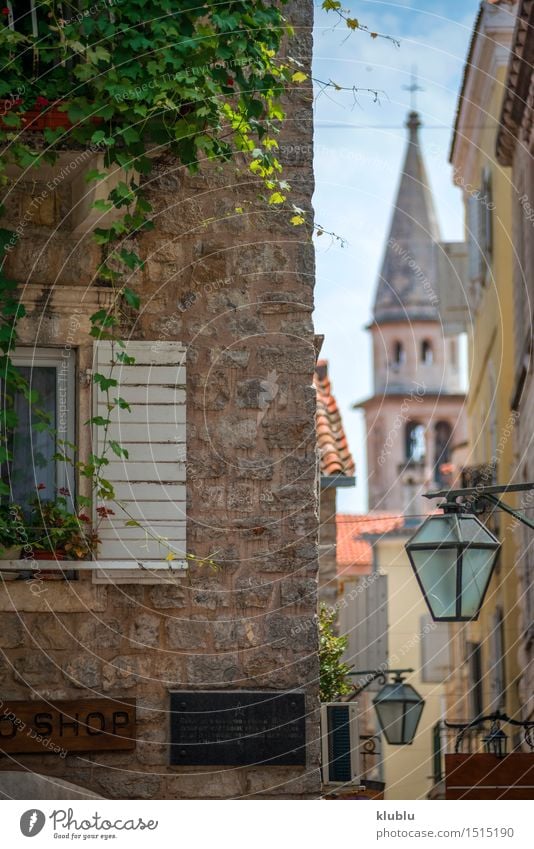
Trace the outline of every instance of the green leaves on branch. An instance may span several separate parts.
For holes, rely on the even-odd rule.
[[[335,701],[352,691],[347,679],[347,675],[351,668],[341,660],[347,645],[347,638],[336,636],[334,632],[334,625],[336,617],[336,611],[328,609],[326,605],[322,604],[319,613],[319,652],[320,674],[320,699],[324,702]]]

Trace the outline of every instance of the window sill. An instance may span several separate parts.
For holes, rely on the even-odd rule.
[[[164,560],[148,560],[144,561],[122,560],[59,561],[55,559],[34,561],[30,560],[0,560],[0,573],[17,572],[32,572],[37,574],[41,571],[53,571],[64,572],[72,570],[92,572],[92,584],[99,584],[138,583],[147,584],[171,583],[175,579],[183,578],[187,573],[188,564],[186,560],[178,560],[172,561],[172,565]]]

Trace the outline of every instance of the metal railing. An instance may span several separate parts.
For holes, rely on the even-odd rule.
[[[448,728],[442,719],[432,728],[432,752],[433,780],[436,785],[445,779],[445,763],[444,759],[446,754],[452,754],[456,751],[467,754],[474,754],[484,751],[483,739],[486,733],[485,729],[480,727],[469,729],[464,733],[460,742],[460,748],[457,750],[458,740],[458,731],[452,728]]]

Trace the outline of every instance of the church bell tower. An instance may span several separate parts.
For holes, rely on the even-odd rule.
[[[376,291],[372,320],[368,328],[372,337],[374,385],[372,397],[356,406],[364,409],[367,435],[369,509],[404,512],[409,515],[427,512],[432,506],[421,494],[425,491],[446,485],[452,445],[462,442],[465,436],[458,338],[444,334],[439,312],[440,296],[439,254],[442,249],[438,224],[419,140],[420,117],[416,111],[410,111],[406,125],[408,132],[407,146]]]

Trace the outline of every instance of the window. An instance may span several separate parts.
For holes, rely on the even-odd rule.
[[[41,485],[43,499],[55,496],[57,490],[64,487],[74,492],[73,481],[68,479],[73,476],[72,466],[53,459],[58,449],[57,439],[74,442],[76,399],[74,385],[74,353],[71,349],[19,348],[14,353],[11,360],[28,383],[30,390],[38,394],[37,401],[31,405],[21,392],[15,397],[14,407],[18,420],[17,426],[7,437],[12,460],[2,467],[2,478],[10,488],[12,501],[24,507],[35,492],[37,486]],[[50,425],[50,429],[40,430],[34,427],[44,420],[36,413],[36,408],[42,409]]]
[[[458,365],[458,358],[457,343],[455,339],[451,339],[449,345],[451,366],[456,369]]]
[[[468,642],[467,647],[468,681],[468,693],[469,701],[470,719],[474,719],[483,714],[483,696],[482,673],[481,648],[480,643]]]
[[[480,188],[471,194],[467,200],[467,218],[469,269],[469,276],[472,283],[485,283],[488,274],[489,266],[492,257],[493,245],[492,211],[493,209],[491,171],[486,166],[482,171]]]
[[[406,460],[410,462],[419,463],[424,461],[426,454],[425,429],[422,424],[415,422],[409,422],[406,427],[405,438],[406,436]]]
[[[491,619],[491,629],[489,637],[488,648],[489,652],[488,657],[489,676],[490,686],[491,709],[495,711],[503,707],[505,703],[505,693],[506,689],[505,676],[504,634],[503,621],[503,614],[501,609],[497,608]]]
[[[434,471],[435,480],[439,485],[447,483],[447,474],[443,467],[450,462],[450,455],[452,428],[448,422],[444,421],[438,421],[435,426],[435,448]]]
[[[394,365],[400,365],[404,364],[406,360],[406,356],[404,346],[402,342],[396,341],[394,345],[393,353],[394,361]]]
[[[432,345],[430,341],[425,339],[422,343],[421,350],[421,357],[423,365],[431,365],[433,362],[433,350]]]

